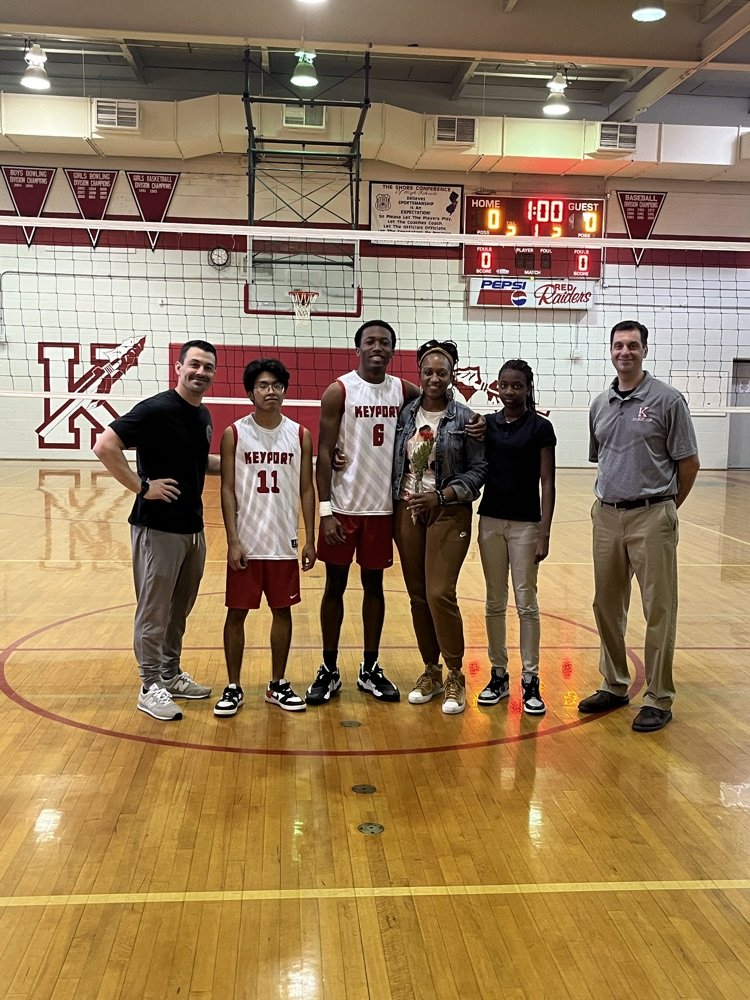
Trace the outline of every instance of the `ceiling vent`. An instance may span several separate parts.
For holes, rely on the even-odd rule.
[[[432,146],[472,146],[476,144],[477,119],[472,117],[436,116],[432,118]]]
[[[586,155],[595,158],[630,158],[637,149],[637,125],[631,124],[608,122],[598,123],[598,136],[597,147]]]
[[[283,127],[288,128],[324,129],[326,125],[326,109],[324,105],[283,105]]]
[[[139,131],[139,103],[134,100],[119,100],[98,98],[93,101],[93,122],[95,130],[123,130],[133,132]]]

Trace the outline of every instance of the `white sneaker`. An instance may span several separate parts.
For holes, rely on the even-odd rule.
[[[166,721],[179,720],[183,718],[182,713],[179,708],[174,702],[166,689],[155,683],[145,692],[141,689],[136,707],[141,711],[160,721]]]
[[[162,678],[162,685],[170,694],[174,698],[181,698],[194,700],[206,698],[211,694],[211,688],[197,683],[193,679],[187,672],[182,672],[171,678]]]

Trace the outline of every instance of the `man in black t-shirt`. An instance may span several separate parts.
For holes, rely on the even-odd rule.
[[[195,602],[205,563],[202,493],[206,471],[219,472],[219,456],[209,456],[212,420],[202,400],[216,373],[216,349],[206,341],[194,340],[183,345],[175,368],[178,378],[177,386],[143,401],[101,433],[93,451],[117,481],[137,495],[130,517],[134,577],[137,600],[134,628],[134,649],[142,679],[137,708],[162,722],[183,718],[173,698],[198,699],[209,697],[212,689],[196,683],[179,665],[187,617]],[[123,451],[135,447],[137,472],[131,468]]]

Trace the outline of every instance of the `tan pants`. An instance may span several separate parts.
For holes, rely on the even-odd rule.
[[[593,608],[601,643],[599,668],[604,680],[601,688],[619,696],[626,695],[630,682],[625,641],[632,578],[635,573],[640,589],[646,628],[644,656],[647,687],[643,700],[645,705],[665,710],[671,707],[675,694],[672,676],[678,599],[677,566],[678,519],[674,502],[670,501],[632,510],[619,510],[601,503],[597,500],[592,508],[595,593]]]
[[[414,524],[405,502],[398,501],[395,508],[394,537],[399,553],[405,583],[410,599],[413,625],[419,650],[424,663],[437,663],[441,653],[448,668],[461,668],[464,652],[464,639],[462,618],[457,604],[456,587],[459,574],[470,544],[472,509],[467,503],[432,508],[428,515]]]
[[[521,661],[523,674],[538,674],[540,650],[540,618],[537,600],[537,585],[538,565],[535,560],[540,528],[539,522],[524,522],[481,516],[479,520],[479,548],[486,586],[486,603],[485,607],[488,653],[493,672],[502,678],[508,670],[508,654],[506,640],[506,615],[508,600],[508,575],[510,570],[516,608],[519,619]]]

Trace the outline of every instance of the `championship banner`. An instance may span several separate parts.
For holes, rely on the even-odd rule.
[[[458,235],[462,232],[463,185],[404,183],[388,183],[372,181],[370,185],[370,230],[385,232],[403,232]]]
[[[470,277],[468,285],[468,306],[473,307],[510,307],[518,309],[588,310],[593,304],[593,297],[597,282],[572,280],[555,280],[527,278],[516,278]]]
[[[105,215],[111,198],[118,172],[114,170],[84,170],[69,168],[64,168],[65,175],[76,202],[81,218],[93,221],[101,221]],[[96,247],[101,230],[88,230],[92,246]]]
[[[57,168],[39,168],[8,166],[2,166],[2,172],[17,215],[28,217],[38,217],[42,214]],[[31,246],[36,228],[30,230],[22,227],[27,246]]]
[[[651,236],[666,196],[666,192],[637,192],[617,191],[617,195],[629,239],[648,240]],[[636,266],[639,265],[646,248],[632,248]]]
[[[180,174],[176,173],[153,173],[126,171],[126,176],[141,216],[142,221],[162,223],[168,211]],[[159,237],[159,233],[147,233],[152,250],[154,250]]]

